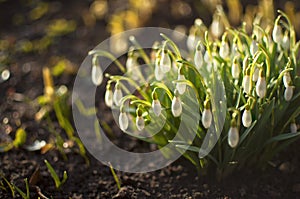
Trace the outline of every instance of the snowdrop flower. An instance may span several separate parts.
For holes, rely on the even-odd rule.
[[[219,52],[221,58],[225,59],[229,54],[229,46],[227,42],[224,40],[226,39],[222,40]]]
[[[179,117],[181,115],[182,111],[182,105],[181,100],[179,96],[178,92],[175,88],[175,92],[174,92],[175,94],[172,100],[171,110],[174,117]]]
[[[242,118],[242,124],[247,128],[251,126],[252,122],[252,117],[250,109],[249,111],[249,106],[246,106],[246,107],[243,113]]]
[[[159,59],[156,59],[155,67],[154,71],[156,80],[159,81],[160,81],[164,78],[164,74],[161,69],[161,67],[159,63]]]
[[[136,58],[132,57],[134,56],[130,56],[127,58],[126,65],[127,72],[131,72],[137,67],[135,66],[139,66],[138,65]]]
[[[254,38],[251,43],[250,48],[250,53],[253,57],[255,54],[258,50],[258,44],[256,40],[256,36],[254,36]]]
[[[284,97],[286,101],[290,101],[291,100],[293,96],[293,92],[294,86],[290,85],[289,85],[285,88]]]
[[[256,82],[258,80],[259,74],[259,68],[257,67],[255,67],[254,72],[252,77],[252,81]]]
[[[196,38],[195,37],[195,33],[194,32],[190,32],[189,36],[188,34],[187,42],[187,46],[190,52],[191,51],[192,52],[193,51],[195,46],[195,42]]]
[[[235,57],[233,61],[232,67],[231,68],[231,72],[232,76],[234,79],[238,79],[241,71],[240,66],[238,62],[237,57]]]
[[[283,76],[283,82],[285,87],[288,87],[290,82],[291,82],[291,77],[289,72],[285,72]]]
[[[210,127],[212,122],[212,113],[210,109],[210,105],[209,101],[206,100],[204,104],[204,110],[202,114],[202,123],[204,127],[205,129],[206,127],[206,129]]]
[[[204,60],[203,55],[201,50],[201,46],[200,46],[201,44],[199,43],[195,51],[194,58],[194,62],[198,70],[202,67],[203,63],[203,58]]]
[[[279,18],[277,18],[275,22],[275,23],[272,33],[272,37],[275,43],[280,43],[282,39],[282,29],[280,25],[278,24],[279,22]]]
[[[143,117],[142,115],[143,113],[141,109],[139,107],[136,111],[136,116],[137,114],[136,121],[136,126],[139,131],[143,130],[145,126],[145,122]]]
[[[239,131],[237,127],[235,119],[232,119],[230,128],[228,134],[228,143],[231,148],[233,148],[237,147],[237,146],[239,142]]]
[[[98,62],[98,60],[97,56],[94,56],[92,60],[93,64],[92,65],[91,75],[92,81],[95,86],[99,86],[102,83],[103,79],[103,73],[101,68]]]
[[[297,123],[296,125],[295,121],[292,121],[290,124],[290,129],[291,133],[297,133],[298,128],[297,127]]]
[[[152,97],[153,101],[152,102],[152,108],[155,115],[158,116],[161,114],[161,110],[162,110],[160,101],[158,100],[157,93],[154,91],[153,90]]]
[[[152,103],[152,108],[155,115],[158,116],[161,114],[161,110],[162,110],[161,106],[160,101],[156,99],[157,100],[153,100]]]
[[[105,103],[108,107],[112,107],[113,103],[113,92],[112,92],[110,84],[108,84],[106,89],[105,96]]]
[[[169,56],[167,51],[166,50],[162,50],[160,62],[160,67],[162,72],[165,73],[169,72],[171,68],[171,60]]]
[[[176,89],[177,89],[179,94],[182,95],[186,90],[186,84],[184,83],[178,83],[180,82],[176,83]],[[182,72],[182,68],[181,67],[178,71],[178,80],[186,80],[185,76],[181,73],[184,73]]]
[[[221,22],[220,16],[215,16],[213,19],[211,26],[211,31],[214,37],[219,38],[222,34],[224,31],[224,27],[222,23]]]
[[[250,68],[248,68],[245,73],[244,78],[243,76],[243,81],[242,85],[244,89],[244,92],[249,95],[251,92],[251,83],[250,72]]]
[[[116,105],[119,106],[121,105],[121,100],[123,96],[123,94],[120,88],[119,82],[118,82],[115,87],[115,89],[113,95],[113,100]]]
[[[256,86],[256,92],[258,96],[258,97],[263,98],[265,97],[267,89],[266,81],[265,77],[263,73],[263,71],[261,68],[260,73],[260,74],[257,81]]]
[[[129,121],[128,123],[128,118],[126,112],[125,113],[122,109],[119,116],[119,124],[120,128],[122,131],[126,131],[126,130],[128,127]]]
[[[290,47],[290,42],[288,34],[288,32],[286,32],[283,37],[281,43],[282,47],[286,50],[288,50]]]
[[[253,30],[253,36],[254,34],[259,42],[262,38],[263,36],[263,35],[262,31],[258,28],[258,24],[255,24]]]
[[[249,55],[246,55],[243,60],[242,66],[243,72],[244,74],[247,68],[248,68],[249,62]]]

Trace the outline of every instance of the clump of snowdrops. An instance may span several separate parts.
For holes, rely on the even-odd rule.
[[[230,28],[226,22],[226,18],[222,14],[216,14],[210,27],[206,27],[199,18],[195,20],[195,24],[191,27],[187,42],[189,54],[183,57],[180,50],[172,40],[162,33],[163,41],[154,44],[149,57],[139,46],[135,38],[130,38],[135,45],[129,49],[125,68],[119,61],[115,62],[125,74],[124,76],[105,74],[108,79],[105,96],[105,102],[107,106],[119,111],[118,124],[121,130],[130,135],[142,140],[155,144],[160,148],[172,142],[178,151],[185,150],[184,155],[190,161],[201,171],[205,171],[209,168],[216,168],[217,173],[221,175],[227,175],[235,169],[246,167],[265,168],[276,154],[300,137],[299,127],[300,101],[300,81],[297,68],[299,64],[298,55],[299,44],[296,40],[295,31],[288,18],[283,12],[279,11],[279,15],[274,22],[265,28],[261,28],[259,19],[254,22],[252,34],[247,33],[244,24],[238,29]],[[98,56],[107,54],[96,50],[89,53],[93,56],[92,78],[97,86],[102,82],[101,69],[97,60]],[[204,156],[199,152],[209,131],[212,137],[217,135],[218,140]],[[187,140],[183,137],[172,140],[181,126],[186,132],[194,135],[194,140]],[[141,72],[138,62],[139,58],[143,59],[149,69],[146,74]],[[126,84],[136,88],[134,93],[128,92]],[[190,128],[189,120],[197,123],[197,128]],[[182,120],[184,110],[188,120]],[[146,131],[148,136],[141,136],[141,131]],[[155,124],[160,126],[159,130],[154,128]],[[226,107],[225,112],[221,109]]]

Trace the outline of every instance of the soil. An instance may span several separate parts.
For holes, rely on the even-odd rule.
[[[237,171],[231,176],[220,182],[217,181],[214,175],[198,176],[194,167],[183,158],[178,160],[169,166],[158,171],[141,174],[134,174],[115,171],[121,180],[121,189],[119,190],[109,168],[105,166],[88,154],[90,165],[86,164],[85,160],[74,149],[64,149],[69,160],[64,160],[58,150],[51,150],[44,154],[39,151],[29,152],[22,148],[14,149],[4,153],[0,153],[0,170],[8,180],[12,182],[22,190],[25,190],[24,178],[36,177],[35,184],[30,186],[30,198],[40,198],[42,194],[50,198],[159,198],[300,198],[300,160],[299,149],[300,139],[273,159],[273,164],[263,171],[255,171],[249,170]],[[6,62],[12,76],[7,81],[0,83],[0,111],[1,131],[7,134],[6,138],[14,138],[15,132],[20,123],[26,130],[28,134],[27,145],[37,139],[49,141],[55,138],[47,130],[45,121],[39,123],[34,120],[34,115],[37,110],[32,105],[31,101],[43,93],[42,67],[52,64],[53,57],[57,56],[67,58],[73,66],[78,67],[88,52],[97,44],[109,36],[105,28],[107,24],[107,17],[97,21],[94,26],[88,27],[84,24],[81,14],[88,9],[92,1],[45,1],[52,5],[53,10],[40,19],[33,21],[28,18],[28,12],[40,1],[28,1],[24,0],[17,3],[13,1],[5,1],[0,4],[0,31],[1,39],[9,42],[8,50],[0,53],[9,55]],[[52,19],[63,18],[75,20],[77,24],[76,30],[64,36],[56,37],[53,42],[46,50],[25,53],[17,50],[20,42],[25,39],[32,40],[40,38],[45,34],[45,27]],[[180,24],[190,25],[197,14],[192,6],[192,14],[179,18],[173,18],[161,9],[169,5],[169,1],[157,0],[162,4],[153,12],[153,18],[144,25],[155,25],[158,20],[171,27]],[[139,141],[127,137],[120,133],[117,127],[110,123],[115,135],[114,141],[125,149],[131,151],[149,151],[151,147]],[[68,181],[59,189],[57,190],[44,162],[45,158],[51,163],[60,177],[66,169],[68,176]],[[65,84],[71,91],[74,78],[73,74],[65,74],[55,78],[55,85]],[[0,198],[12,198],[10,191],[6,185],[6,191],[0,188]],[[14,26],[15,13],[20,13],[24,19],[23,23]],[[113,11],[120,2],[116,0],[109,8],[109,13]],[[55,126],[58,133],[64,134],[56,121]],[[32,174],[38,169],[39,177]],[[193,1],[188,0],[189,5],[193,5]],[[202,13],[203,17],[207,17],[206,13]],[[125,140],[127,145],[122,144]]]

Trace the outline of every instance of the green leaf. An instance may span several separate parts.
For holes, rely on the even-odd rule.
[[[241,145],[246,138],[254,127],[256,125],[257,121],[256,119],[251,125],[251,126],[247,128],[241,136],[240,138],[239,145]]]
[[[270,144],[276,142],[283,141],[289,139],[294,138],[298,136],[300,136],[300,132],[296,132],[298,133],[289,133],[281,134],[277,136],[273,137],[266,142],[265,145]]]
[[[66,171],[64,171],[63,178],[63,180],[61,181],[58,176],[51,164],[46,160],[44,160],[45,163],[55,183],[56,188],[58,188],[58,189],[65,183],[67,179],[67,175]]]
[[[119,190],[121,189],[121,184],[119,179],[115,172],[111,163],[109,163],[109,166],[114,179],[116,183]]]

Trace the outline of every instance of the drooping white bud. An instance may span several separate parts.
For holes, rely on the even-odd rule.
[[[197,48],[195,52],[194,58],[194,62],[198,70],[199,69],[202,67],[203,63],[203,58],[204,60],[203,55],[200,49]]]
[[[228,43],[226,41],[222,41],[221,44],[219,52],[220,56],[220,57],[224,59],[228,57],[229,53],[229,49],[230,51]]]
[[[120,128],[122,131],[126,131],[126,130],[128,127],[129,121],[128,123],[128,118],[126,112],[122,112],[121,110],[119,117],[119,124]]]
[[[289,72],[285,72],[283,76],[283,82],[285,87],[288,87],[290,82],[291,82],[291,77]]]
[[[167,52],[168,51],[165,51],[163,50],[161,55],[160,66],[162,72],[165,73],[169,72],[171,68],[172,64],[171,66],[171,60]]]
[[[243,125],[247,128],[250,127],[251,123],[252,125],[252,118],[251,111],[247,109],[245,109],[245,111],[243,113],[242,117],[242,121]]]
[[[243,60],[243,63],[242,68],[244,73],[247,68],[249,64],[249,59],[248,61],[249,57],[250,56],[246,55]]]
[[[181,115],[182,111],[182,105],[180,97],[175,95],[172,100],[171,110],[174,117],[179,117]]]
[[[297,125],[294,121],[290,123],[290,127],[291,133],[297,133],[298,127],[297,129]]]
[[[233,61],[232,67],[231,70],[232,77],[235,79],[238,79],[241,71],[239,63],[236,57],[235,57]]]
[[[256,82],[258,80],[259,74],[259,68],[257,67],[255,67],[254,72],[252,77],[252,81]]]
[[[137,116],[136,121],[136,126],[139,131],[143,130],[145,126],[145,122],[143,117],[141,116]]]
[[[126,65],[127,72],[130,72],[134,70],[134,69],[138,64],[137,65],[137,60],[131,56],[130,56],[127,58]]]
[[[210,109],[207,109],[205,108],[202,114],[202,123],[204,127],[205,129],[206,127],[206,129],[210,127],[212,122],[212,114]]]
[[[259,42],[262,38],[263,36],[263,35],[262,31],[259,29],[257,25],[255,25],[253,29],[253,36],[254,34]]]
[[[294,86],[289,85],[285,88],[284,97],[286,101],[290,101],[291,100],[293,96],[293,92]]]
[[[266,89],[267,89],[266,85],[266,81],[265,77],[260,76],[259,75],[258,80],[256,84],[256,92],[258,96],[258,97],[263,98],[265,97],[266,93]]]
[[[105,104],[109,107],[111,107],[113,104],[113,93],[111,89],[109,87],[107,90],[106,88],[105,97]]]
[[[279,43],[281,42],[282,38],[282,29],[280,25],[278,24],[278,20],[276,20],[275,25],[272,32],[272,37],[274,41],[274,42]]]
[[[187,39],[187,46],[190,52],[191,51],[192,52],[194,50],[195,46],[195,37],[194,33],[190,33]]]
[[[248,75],[246,74],[243,78],[243,84],[244,92],[248,94],[252,93],[251,92],[251,80],[250,75]]]
[[[160,101],[157,99],[155,100],[153,100],[152,103],[152,108],[155,115],[158,116],[161,114],[161,110],[162,110]]]
[[[237,126],[231,126],[228,133],[228,143],[231,148],[233,148],[237,147],[237,146],[239,142],[239,132]]]
[[[161,69],[160,64],[159,66],[158,61],[157,59],[155,66],[155,70],[154,68],[155,72],[154,70],[156,80],[159,81],[160,81],[164,78],[164,74]]]
[[[222,35],[224,31],[224,27],[223,24],[222,24],[219,16],[215,17],[214,18],[211,25],[211,31],[214,37],[218,38]]]
[[[288,34],[284,34],[284,35],[281,42],[282,47],[286,50],[288,50],[290,47],[290,42]]]
[[[94,85],[98,86],[102,83],[103,79],[103,73],[101,68],[99,64],[96,56],[94,56],[93,59],[93,63],[92,67],[91,74],[92,81]]]
[[[252,40],[250,47],[250,53],[253,57],[258,50],[257,40],[256,42],[256,40]]]
[[[113,94],[113,100],[115,104],[115,105],[120,106],[121,104],[121,100],[123,96],[123,94],[121,90],[118,85],[118,82],[117,84]]]
[[[176,89],[177,89],[179,94],[182,95],[186,90],[186,84],[184,83],[176,83]],[[180,74],[180,71],[178,74],[178,80],[186,80],[184,75]]]

